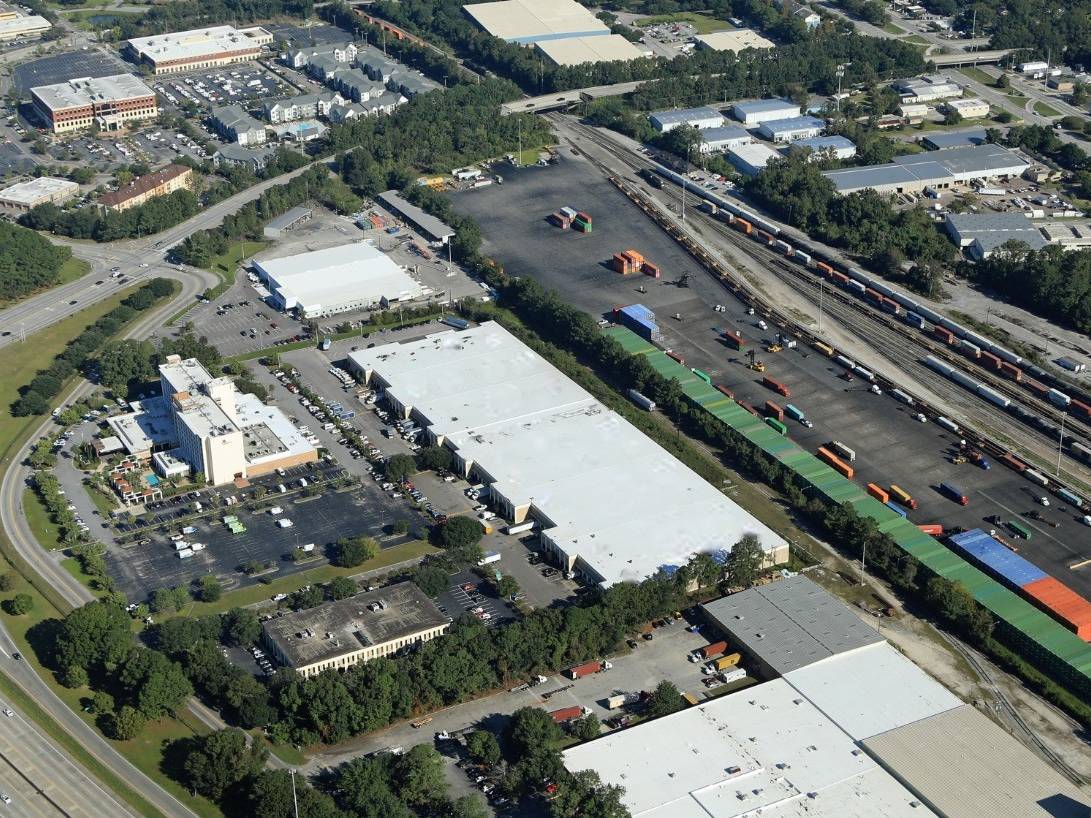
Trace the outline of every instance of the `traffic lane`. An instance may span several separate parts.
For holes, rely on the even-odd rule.
[[[0,804],[0,815],[84,816],[131,815],[128,809],[120,804],[67,756],[51,744],[34,725],[12,709],[12,716],[0,715],[0,789],[12,798],[12,805]],[[0,710],[10,709],[6,703],[0,703]]]

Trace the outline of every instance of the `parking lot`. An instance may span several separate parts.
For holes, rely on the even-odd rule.
[[[209,108],[232,104],[242,104],[244,108],[259,106],[262,101],[292,94],[296,92],[277,76],[258,63],[242,63],[204,71],[188,72],[184,74],[156,80],[152,86],[161,98],[161,104],[178,108],[188,102],[203,108]]]
[[[986,471],[969,464],[955,465],[949,460],[950,448],[958,439],[933,424],[922,424],[892,397],[875,395],[859,382],[848,384],[836,377],[841,372],[822,356],[800,349],[768,354],[761,348],[774,340],[775,327],[760,331],[742,303],[736,300],[663,233],[651,225],[630,202],[582,160],[562,150],[560,162],[548,168],[509,169],[504,185],[451,195],[457,209],[478,219],[484,236],[482,252],[560,292],[566,300],[596,316],[609,316],[614,306],[641,302],[658,314],[664,345],[684,355],[687,365],[701,369],[745,401],[760,407],[777,396],[761,385],[761,376],[746,368],[744,357],[723,345],[718,335],[725,326],[739,329],[769,367],[767,374],[791,386],[791,401],[815,424],[812,430],[790,421],[789,434],[811,452],[832,440],[843,440],[861,456],[855,463],[857,483],[898,484],[919,501],[919,509],[909,515],[914,522],[990,529],[984,518],[1018,519],[1033,530],[1033,540],[1017,544],[1024,556],[1086,595],[1091,593],[1091,574],[1070,571],[1069,565],[1091,556],[1091,538],[1073,510],[1035,506],[1033,485],[999,466]],[[663,278],[623,277],[605,268],[611,254],[633,247],[661,266]],[[565,204],[591,213],[595,231],[587,235],[556,229],[544,217]],[[970,496],[965,508],[939,495],[937,486],[945,480],[957,484]],[[1057,527],[1026,519],[1022,513],[1035,509]],[[691,274],[684,288],[676,283],[682,274]]]
[[[451,586],[436,599],[437,606],[451,618],[456,619],[465,614],[471,614],[476,616],[489,627],[507,624],[518,618],[518,614],[508,601],[497,598],[492,592],[490,586],[471,570],[467,569],[450,576]]]
[[[308,26],[284,25],[267,25],[263,27],[277,39],[286,42],[290,49],[302,49],[329,44],[343,43],[351,39],[351,35],[343,29],[331,25],[320,24]]]
[[[144,536],[151,541],[143,545],[113,546],[107,554],[107,564],[120,589],[132,600],[141,600],[157,588],[184,585],[203,574],[215,574],[243,586],[257,581],[238,572],[248,561],[273,562],[278,566],[278,577],[315,567],[315,562],[297,564],[287,559],[294,548],[313,543],[318,554],[342,536],[366,535],[377,538],[384,549],[405,541],[407,537],[386,537],[387,529],[395,520],[408,518],[407,508],[369,482],[348,490],[325,490],[311,497],[296,495],[276,503],[284,510],[275,516],[266,510],[248,512],[237,506],[221,508],[196,520],[185,519],[197,531],[186,535],[187,541],[203,543],[206,547],[187,560],[178,559],[168,535],[179,532],[181,519],[193,516],[176,506],[154,511],[156,532]],[[259,480],[270,487],[270,501],[277,499],[276,483],[306,475],[310,481],[323,470],[297,467],[282,477],[273,476]],[[247,531],[233,535],[220,521],[225,514],[235,514]],[[277,520],[292,520],[291,528],[278,528]],[[226,497],[231,489],[221,488]]]
[[[85,50],[77,52],[68,52],[29,61],[13,68],[13,83],[20,93],[28,94],[31,87],[65,82],[76,77],[90,77],[94,78],[131,72],[133,67],[118,58],[96,50]]]

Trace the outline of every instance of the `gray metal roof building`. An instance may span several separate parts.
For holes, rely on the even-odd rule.
[[[305,206],[298,206],[271,220],[265,225],[263,233],[266,238],[279,238],[284,232],[292,229],[302,223],[311,219],[313,215],[313,209]]]
[[[793,102],[778,98],[736,103],[732,106],[732,115],[746,125],[758,125],[762,122],[799,116],[801,107]]]
[[[444,244],[455,235],[455,231],[440,220],[404,199],[397,191],[391,190],[379,194],[376,198],[388,209],[401,216],[408,221],[431,242]]]
[[[826,127],[826,121],[809,115],[805,115],[771,120],[764,120],[757,129],[762,136],[775,142],[790,142],[797,139],[818,136]]]
[[[981,818],[985,816],[1003,816],[1007,818],[1087,818],[1091,813],[1091,804],[1086,795],[972,706],[964,705],[863,740],[863,744],[870,755],[924,801],[930,809],[949,818]]]
[[[932,150],[936,150],[985,144],[987,140],[985,127],[979,127],[957,131],[934,133],[923,136],[921,142],[924,146]]]
[[[975,258],[985,258],[1008,241],[1015,240],[1025,243],[1032,249],[1040,249],[1049,244],[1038,229],[1023,213],[988,213],[948,214],[946,222],[946,229],[953,242],[961,248],[968,248],[968,253]]]
[[[816,155],[832,151],[835,157],[841,159],[850,158],[856,154],[856,146],[852,141],[842,135],[830,135],[796,140],[789,145],[791,150],[811,149]]]
[[[771,675],[781,676],[832,656],[885,641],[876,631],[864,623],[838,599],[804,576],[799,575],[777,582],[752,588],[705,604],[703,608],[708,617],[727,634],[729,644],[749,655]]]
[[[724,125],[724,116],[718,111],[709,107],[657,111],[649,114],[649,121],[659,131],[666,132],[683,125],[689,125],[698,129],[717,128]]]
[[[1028,167],[1028,163],[1012,151],[996,144],[986,144],[951,148],[943,150],[898,157],[891,164],[827,171],[824,175],[833,182],[839,193],[845,194],[871,188],[882,193],[916,193],[928,188],[945,189],[960,183],[1005,176],[1018,176]]]
[[[725,149],[749,144],[754,141],[751,134],[743,128],[736,126],[727,126],[702,129],[700,134],[701,138],[700,151],[705,152],[721,151]]]

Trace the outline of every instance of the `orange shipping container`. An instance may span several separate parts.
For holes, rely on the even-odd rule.
[[[655,278],[660,278],[661,274],[659,266],[651,262],[645,261],[642,266],[642,272],[646,275]]]
[[[615,253],[612,258],[614,271],[624,275],[632,272],[631,265],[627,258],[620,254]]]
[[[644,263],[644,257],[638,252],[629,248],[622,254],[631,260],[636,267]]]
[[[829,465],[848,479],[854,478],[854,471],[853,467],[845,463],[830,451],[824,447],[820,447],[817,452],[818,457],[825,461]]]
[[[749,235],[753,229],[751,223],[744,219],[736,217],[734,223],[733,223],[736,228],[745,234]]]
[[[1091,603],[1068,587],[1053,577],[1046,577],[1023,586],[1021,592],[1027,599],[1053,617],[1085,641],[1091,641]]]
[[[938,536],[942,535],[944,532],[942,525],[936,524],[922,524],[917,526],[923,533]]]
[[[885,503],[889,502],[889,494],[882,488],[876,484],[870,482],[867,486],[868,495],[869,494],[880,502]]]

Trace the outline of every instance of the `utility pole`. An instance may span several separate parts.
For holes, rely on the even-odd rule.
[[[299,818],[298,802],[295,783],[295,778],[296,770],[292,768],[290,771],[292,787],[294,814],[294,818]]]

